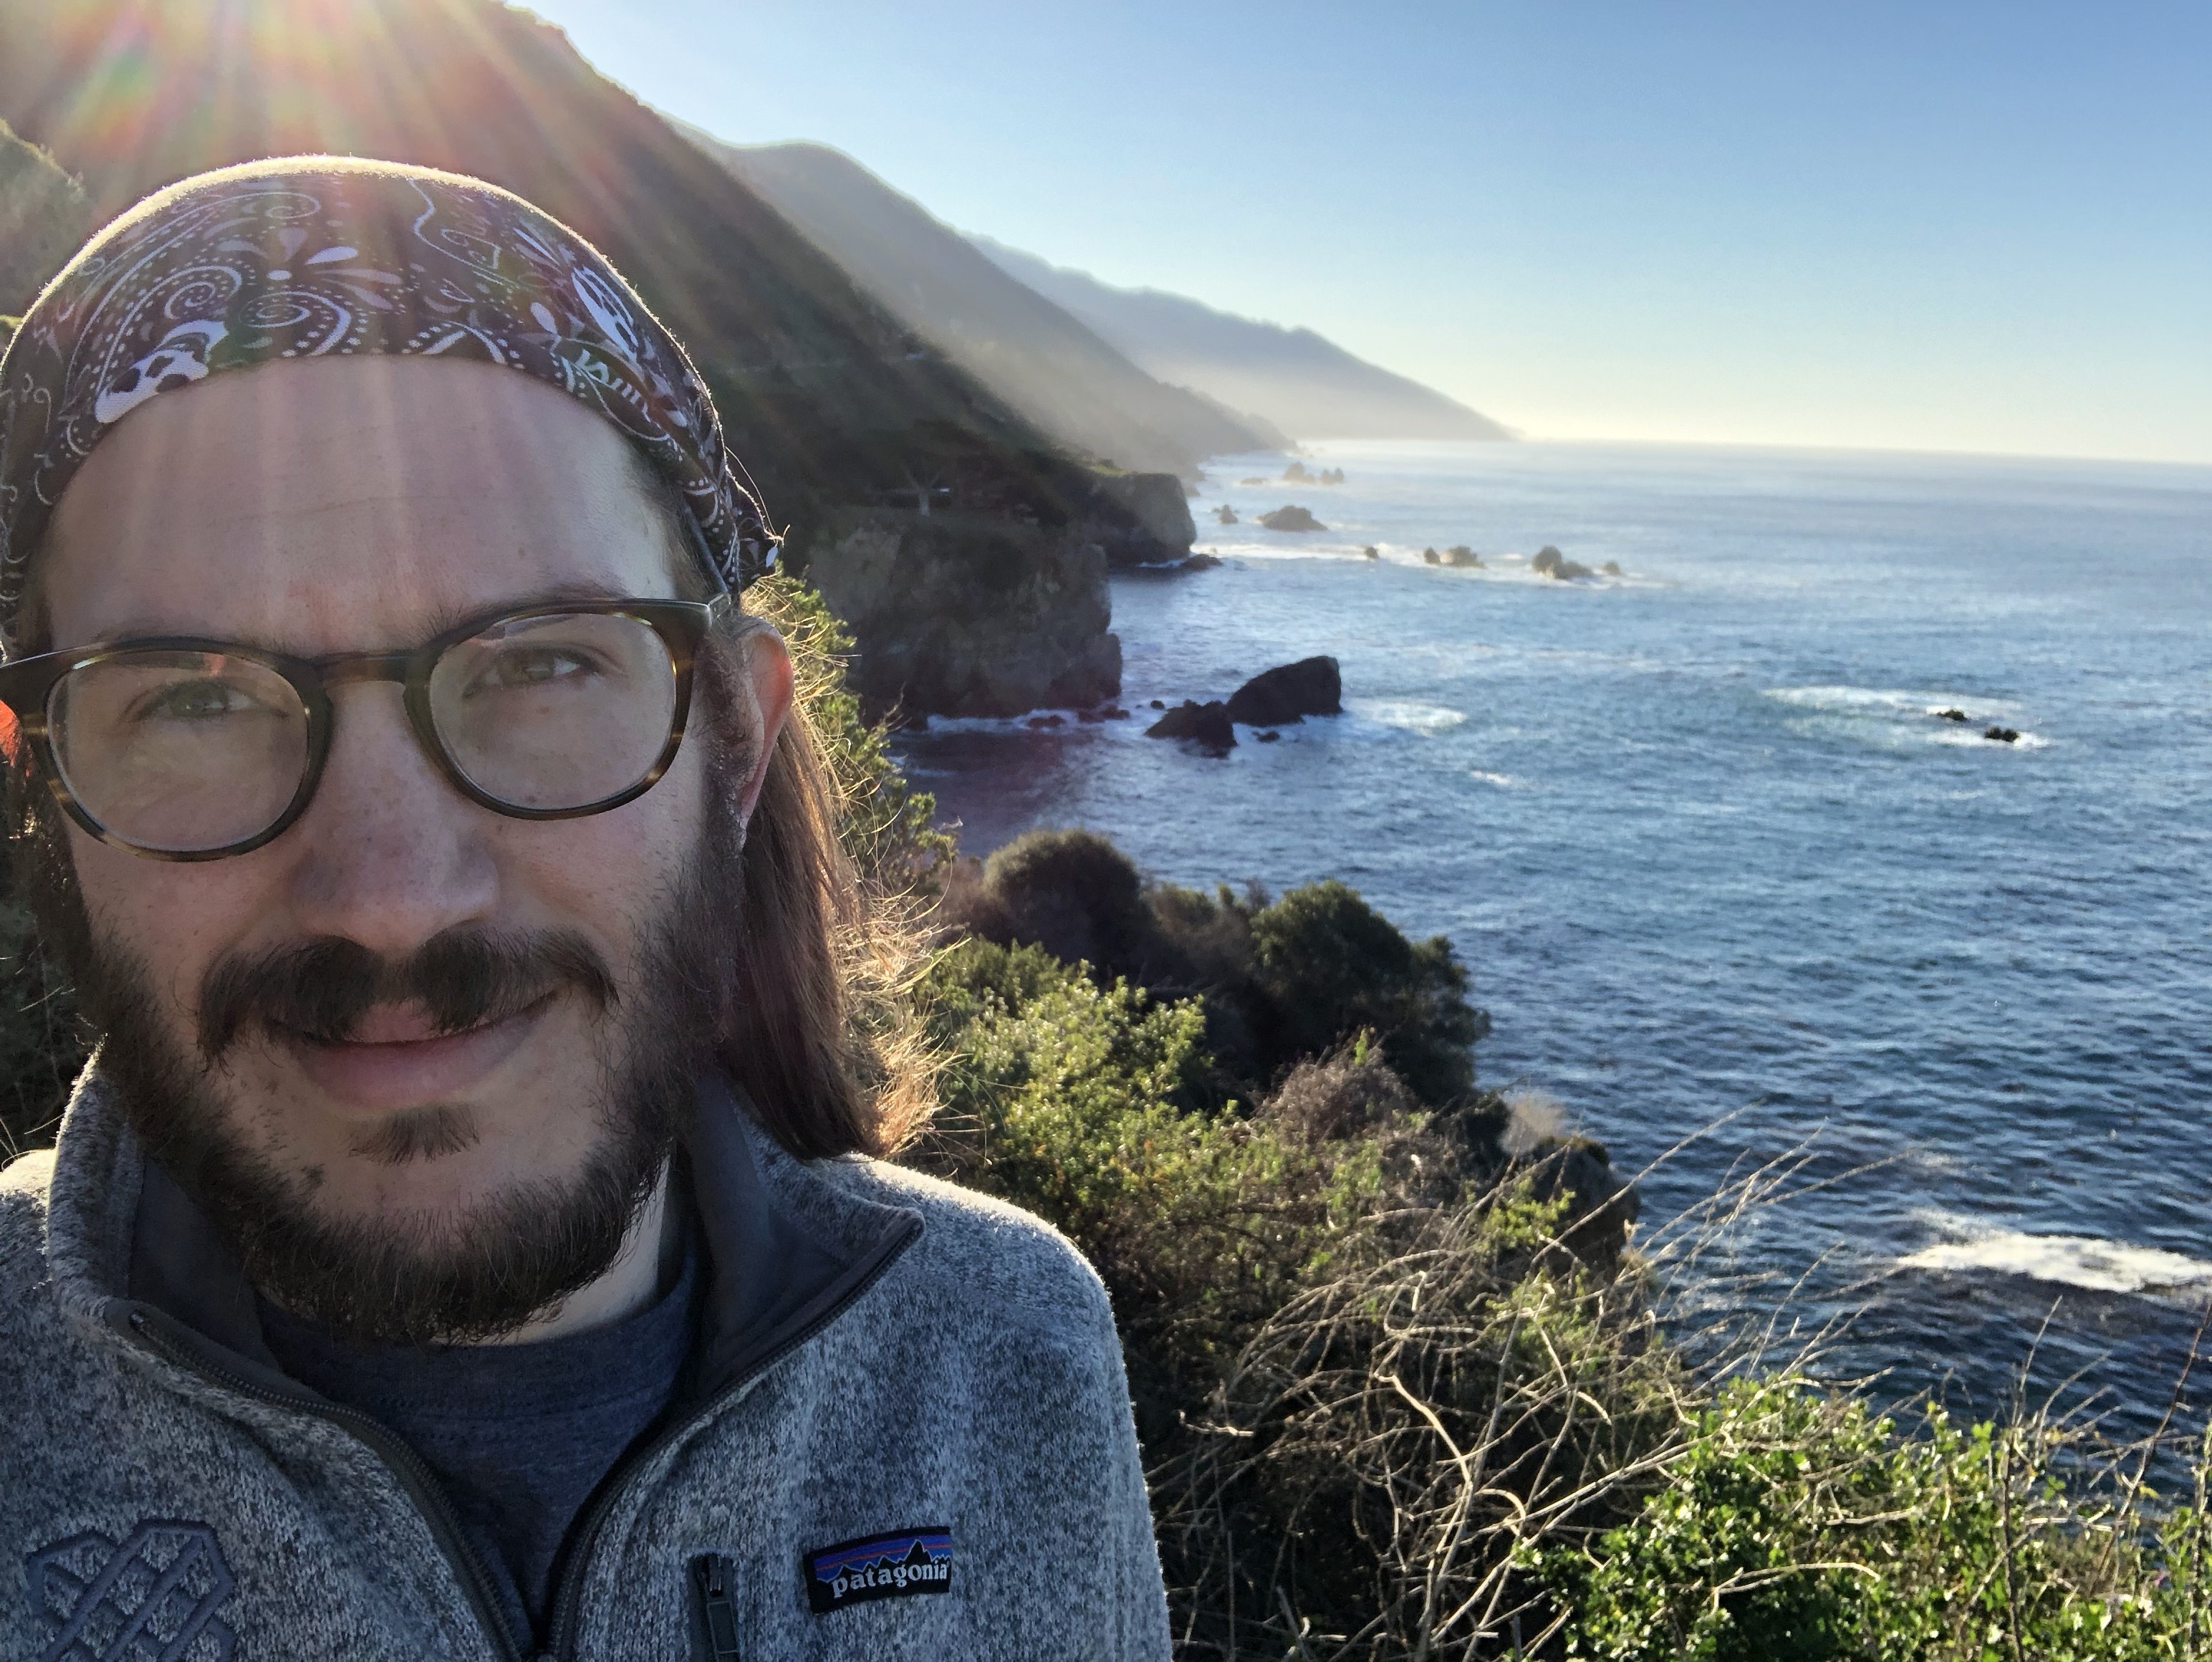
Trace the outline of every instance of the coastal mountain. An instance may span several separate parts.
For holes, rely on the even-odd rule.
[[[0,0],[0,117],[78,179],[89,202],[85,220],[49,203],[51,250],[21,282],[35,285],[79,237],[155,188],[203,170],[253,157],[323,150],[427,164],[478,175],[520,192],[577,228],[606,251],[694,355],[721,409],[732,448],[761,486],[771,518],[789,527],[788,562],[836,594],[860,640],[853,679],[872,703],[981,715],[1108,697],[1118,687],[1118,644],[1107,630],[1106,559],[1116,546],[1181,554],[1128,475],[1106,475],[1022,415],[891,314],[732,172],[588,64],[557,28],[494,0]]]
[[[1420,383],[1356,357],[1309,328],[1288,328],[1218,311],[1194,300],[1158,290],[1120,289],[979,235],[969,240],[996,265],[1081,320],[1148,374],[1172,386],[1191,388],[1237,411],[1249,411],[1298,440],[1341,438],[1504,440],[1515,436],[1508,428]]]
[[[52,273],[82,241],[88,228],[88,206],[75,182],[47,155],[17,137],[4,121],[0,121],[0,316],[21,314]],[[0,329],[0,344],[6,339],[4,329]]]
[[[786,216],[894,316],[1036,426],[1076,448],[1122,467],[1194,475],[1208,455],[1285,447],[1285,437],[1264,422],[1237,416],[1205,398],[1157,380],[1062,307],[1004,271],[965,239],[841,151],[809,142],[738,147],[680,122],[678,125]]]

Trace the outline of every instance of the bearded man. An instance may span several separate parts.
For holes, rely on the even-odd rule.
[[[100,1042],[49,1151],[0,1175],[0,1659],[1159,1658],[1169,1632],[1121,1356],[1102,1287],[1066,1241],[1026,1215],[881,1163],[896,1130],[853,1076],[837,969],[842,873],[782,642],[738,600],[775,551],[693,367],[600,254],[538,210],[477,180],[314,157],[206,174],[156,196],[97,236],[36,302],[0,364],[0,692],[18,875]]]

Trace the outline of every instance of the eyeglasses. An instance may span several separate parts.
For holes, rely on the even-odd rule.
[[[544,604],[471,620],[410,651],[297,658],[224,642],[182,636],[127,641],[47,654],[0,667],[0,695],[61,806],[81,827],[105,842],[152,858],[190,862],[245,853],[269,843],[297,819],[312,799],[331,747],[332,689],[364,681],[398,682],[416,740],[457,791],[486,808],[521,819],[551,819],[597,814],[635,799],[659,780],[672,762],[685,732],[696,654],[708,630],[734,609],[731,595],[704,602],[627,600]]]

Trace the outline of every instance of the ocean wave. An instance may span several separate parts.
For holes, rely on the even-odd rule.
[[[2150,1293],[2212,1282],[2212,1263],[2169,1251],[2082,1236],[2031,1233],[2021,1231],[1979,1229],[1965,1239],[1936,1243],[1899,1259],[1901,1267],[1933,1272],[1992,1271],[2089,1291],[2113,1294]]]
[[[1361,698],[1346,701],[1346,708],[1358,715],[1382,725],[1424,734],[1441,733],[1462,725],[1468,718],[1464,712],[1449,707],[1413,701]]]
[[[1502,788],[1521,788],[1525,787],[1526,781],[1504,773],[1469,769],[1468,776],[1476,781]]]
[[[2045,735],[2015,728],[2020,706],[2012,701],[1936,691],[1820,685],[1763,689],[1764,697],[1805,714],[1788,724],[1807,734],[1827,733],[1893,749],[1931,745],[1991,751],[2035,751],[2050,747],[2052,741]],[[1984,730],[1994,726],[2014,734],[2011,740],[1990,740]]]
[[[1794,706],[1844,713],[1910,713],[1931,716],[1946,709],[1960,709],[1971,719],[1985,719],[2013,711],[2017,707],[2010,702],[1954,692],[1862,687],[1843,685],[1765,688],[1765,697]]]

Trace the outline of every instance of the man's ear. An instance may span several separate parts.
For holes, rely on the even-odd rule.
[[[788,650],[781,635],[763,619],[750,619],[750,626],[738,643],[737,691],[747,705],[745,715],[749,732],[757,736],[750,768],[741,787],[738,803],[741,818],[749,824],[764,783],[777,740],[791,711],[795,679]]]

